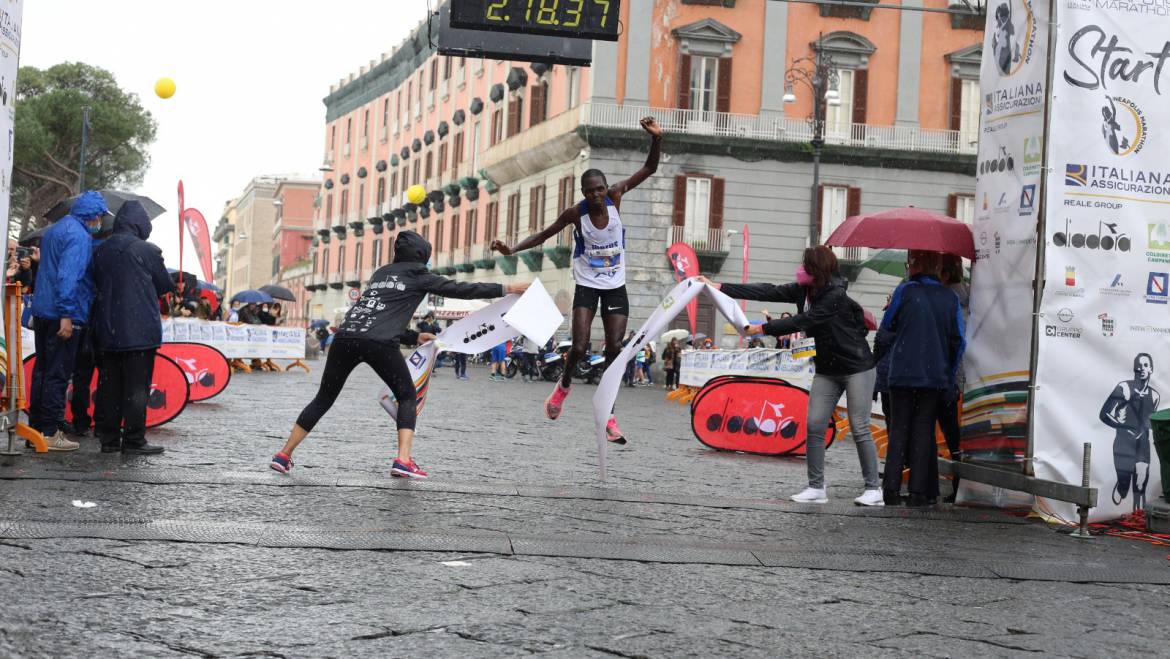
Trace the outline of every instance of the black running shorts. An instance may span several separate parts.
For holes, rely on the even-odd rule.
[[[603,317],[613,315],[629,316],[629,302],[625,285],[614,289],[598,289],[577,284],[573,302],[573,308],[589,308],[596,314],[599,302],[601,307],[601,313]]]

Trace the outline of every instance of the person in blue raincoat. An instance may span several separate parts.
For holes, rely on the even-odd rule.
[[[50,451],[69,451],[79,449],[79,444],[66,438],[58,425],[64,414],[68,384],[74,370],[79,337],[73,329],[87,325],[94,287],[87,273],[92,253],[92,236],[101,231],[101,218],[109,213],[106,201],[98,192],[87,191],[74,202],[70,213],[49,227],[42,239],[41,256],[31,307],[35,337],[36,361],[31,381],[29,419],[30,425],[45,436]]]
[[[139,202],[129,201],[122,206],[114,220],[114,233],[94,253],[92,270],[96,293],[93,315],[94,338],[101,360],[98,403],[103,406],[97,431],[103,453],[154,454],[163,452],[164,448],[147,443],[145,436],[147,407],[156,353],[162,340],[158,298],[175,291],[175,284],[167,273],[160,248],[145,241],[151,234],[150,218]]]

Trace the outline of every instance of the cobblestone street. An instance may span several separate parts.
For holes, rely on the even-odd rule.
[[[434,378],[415,444],[415,457],[432,475],[426,483],[391,480],[392,426],[374,398],[380,386],[371,370],[361,366],[337,404],[297,453],[294,475],[282,478],[266,467],[301,407],[312,397],[323,361],[311,373],[236,375],[223,396],[190,408],[150,438],[168,448],[163,456],[135,458],[101,455],[91,438],[78,453],[19,457],[0,468],[0,656],[408,656],[504,656],[539,652],[563,656],[1005,656],[1041,653],[1063,656],[1163,656],[1170,645],[1170,563],[1167,548],[1110,538],[1079,542],[1043,524],[994,511],[942,507],[926,511],[853,507],[861,482],[851,442],[841,441],[828,451],[829,506],[801,507],[785,499],[804,484],[804,462],[711,452],[693,438],[686,409],[664,399],[662,389],[623,389],[617,412],[631,444],[610,449],[610,480],[599,483],[589,407],[594,388],[576,384],[560,421],[545,420],[540,406],[551,385],[488,381],[485,368],[471,368],[471,382],[457,382],[447,368]],[[75,508],[72,500],[93,501],[96,508]]]

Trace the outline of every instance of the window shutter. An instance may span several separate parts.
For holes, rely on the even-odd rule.
[[[536,223],[537,217],[538,195],[538,187],[534,187],[530,189],[530,199],[529,222],[529,231],[536,231],[537,227]]]
[[[508,106],[508,132],[506,137],[510,137],[520,132],[522,120],[521,114],[522,106],[522,101],[518,97],[513,99]]]
[[[867,109],[868,71],[865,69],[858,69],[853,72],[853,113],[852,122],[856,124],[866,124]]]
[[[543,111],[545,106],[544,101],[545,86],[538,84],[531,87],[530,104],[530,118],[529,125],[534,126],[544,121]]]
[[[678,71],[678,93],[676,106],[680,109],[688,109],[689,107],[691,68],[691,56],[683,54],[680,58],[680,63]]]
[[[724,216],[724,198],[725,180],[722,178],[712,178],[711,183],[711,193],[709,223],[709,228],[713,230],[718,229],[722,229]]]
[[[718,60],[718,75],[716,95],[716,112],[730,112],[730,102],[732,79],[732,58],[722,58]]]
[[[953,218],[957,217],[957,205],[958,195],[954,193],[948,194],[947,203],[947,216]]]
[[[822,238],[823,234],[823,203],[825,188],[825,184],[819,184],[817,190],[817,197],[815,201],[816,233],[816,242],[819,244],[823,242]]]
[[[955,131],[961,130],[962,112],[962,88],[963,86],[961,78],[953,77],[951,80],[950,122],[949,129]]]
[[[677,175],[675,179],[673,218],[673,226],[685,226],[687,176]]]
[[[861,215],[861,189],[856,187],[848,187],[847,209],[846,218]]]

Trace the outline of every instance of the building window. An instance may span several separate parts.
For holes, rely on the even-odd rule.
[[[487,210],[485,232],[485,243],[489,242],[497,237],[498,227],[498,202],[492,201],[487,204]]]
[[[398,194],[398,172],[396,171],[391,174],[391,183],[390,194],[392,201]]]
[[[335,150],[336,146],[336,123],[330,127],[330,151]]]
[[[376,200],[377,207],[376,209],[378,215],[382,214],[383,206],[385,199],[385,177],[383,176],[378,179],[376,195],[377,195]]]
[[[438,253],[443,251],[443,226],[444,224],[442,218],[438,218],[435,222],[435,229],[434,238],[435,242],[434,247],[434,252]]]
[[[532,86],[530,94],[530,109],[529,126],[531,127],[539,124],[546,120],[548,115],[548,82],[543,80],[536,85]]]
[[[386,98],[383,105],[382,124],[384,131],[389,124],[389,108],[390,102],[389,98]]]
[[[691,57],[689,109],[708,112],[716,110],[716,99],[719,63],[719,59],[714,57]]]
[[[368,137],[369,129],[369,123],[370,115],[369,110],[365,110],[363,119],[362,136],[363,138]]]
[[[519,133],[523,128],[523,116],[524,102],[523,91],[510,98],[507,104],[507,118],[508,126],[507,137],[513,136]]]
[[[472,166],[473,172],[478,172],[480,168],[480,161],[479,159],[481,147],[480,131],[481,122],[476,122],[473,127],[472,140],[473,140],[472,149],[472,156],[473,162]]]
[[[373,260],[372,267],[377,268],[381,266],[383,262],[382,257],[382,239],[375,239],[372,243],[372,254]]]
[[[503,140],[503,108],[498,108],[493,111],[491,121],[491,127],[490,146],[494,146]]]
[[[852,132],[853,114],[853,96],[854,71],[850,69],[837,69],[838,82],[837,89],[839,96],[839,105],[826,105],[826,124],[825,128],[827,135],[843,138],[849,138]]]
[[[529,222],[528,227],[530,232],[535,232],[544,229],[544,219],[545,211],[544,207],[545,195],[545,185],[538,185],[530,188],[530,199]]]
[[[362,242],[358,242],[355,247],[355,270],[359,271],[359,275],[360,277],[360,272],[363,268],[363,247],[364,247]]]
[[[948,196],[948,204],[947,213],[949,216],[962,221],[967,224],[972,224],[975,212],[975,195],[956,193]]]
[[[820,240],[822,244],[846,218],[860,214],[860,206],[861,192],[860,188],[844,186],[826,185],[821,187],[820,199],[821,203],[820,216]],[[868,256],[868,248],[833,248],[839,258],[847,260],[861,260]]]
[[[339,218],[343,223],[348,221],[348,190],[346,189],[341,191],[339,214]]]
[[[321,253],[320,266],[321,266],[319,272],[323,274],[329,272],[329,265],[330,261],[328,248],[324,248]]]
[[[365,188],[364,183],[359,185],[359,195],[358,202],[356,206],[356,210],[360,220],[360,216],[365,210]]]
[[[432,178],[433,172],[433,151],[428,151],[425,158],[425,179],[428,180]]]
[[[342,273],[344,272],[345,264],[345,249],[344,245],[340,245],[338,251],[338,255],[337,272]]]
[[[444,143],[439,146],[438,169],[440,177],[447,168],[448,154],[448,145]]]
[[[518,221],[520,205],[520,195],[518,192],[508,196],[508,204],[506,224],[506,240],[510,243],[514,242],[518,231]]]
[[[458,214],[452,216],[450,230],[450,242],[449,249],[453,251],[458,249],[460,246],[459,237],[460,239],[459,230]]]
[[[418,184],[420,180],[421,161],[416,158],[413,165],[412,178],[412,184]]]
[[[568,78],[568,85],[567,102],[570,109],[576,107],[580,102],[580,69],[577,67],[569,67],[567,76]]]
[[[346,119],[347,120],[345,138],[345,144],[351,144],[352,122],[352,117]]]
[[[463,163],[464,141],[464,134],[461,132],[456,134],[453,141],[452,154],[452,170],[451,175],[454,180],[458,175],[458,167]]]
[[[476,240],[478,228],[477,223],[477,209],[471,209],[466,214],[464,236],[465,234],[465,243],[467,247],[470,247]]]
[[[960,145],[961,149],[973,150],[977,144],[979,138],[980,122],[980,88],[978,80],[961,79],[956,81],[960,88],[959,99],[960,108],[958,126]]]
[[[702,175],[680,175],[675,177],[672,242],[684,242],[691,245],[697,250],[723,251],[723,210],[725,181],[721,178]]]
[[[452,57],[447,56],[444,57],[443,72],[443,80],[445,81],[450,79],[452,67]]]
[[[430,230],[429,232],[430,226],[425,224],[422,229],[422,233],[421,234],[424,240],[429,242],[430,238]],[[437,245],[435,248],[437,252]]]
[[[557,213],[569,208],[573,205],[574,195],[574,176],[565,176],[559,181],[558,190],[558,196]]]
[[[327,224],[332,224],[333,210],[333,194],[328,194],[326,198],[326,218]]]

